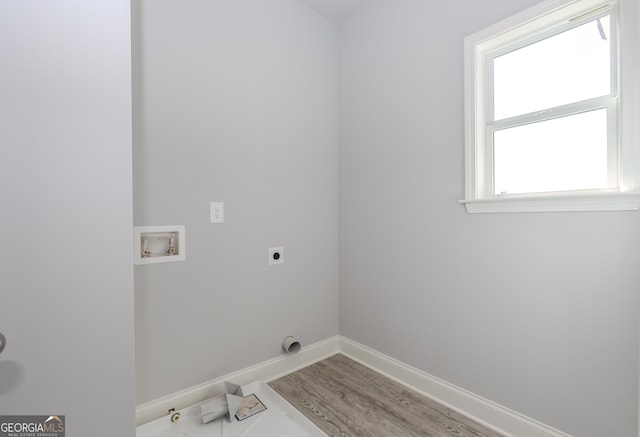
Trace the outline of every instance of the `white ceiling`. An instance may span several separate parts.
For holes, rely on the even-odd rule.
[[[343,19],[360,6],[371,0],[297,0],[302,3],[333,20],[340,21]]]

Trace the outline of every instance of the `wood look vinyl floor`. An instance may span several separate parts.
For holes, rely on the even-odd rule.
[[[502,437],[503,436],[476,423],[465,417],[342,355],[338,354],[269,383],[271,387],[321,429],[330,437]]]

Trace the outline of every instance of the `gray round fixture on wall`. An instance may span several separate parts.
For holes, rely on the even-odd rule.
[[[285,352],[289,354],[294,354],[298,353],[301,349],[301,345],[299,341],[292,336],[287,336],[284,340],[282,344],[282,347]]]

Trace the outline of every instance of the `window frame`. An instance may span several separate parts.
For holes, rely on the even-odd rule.
[[[638,62],[640,35],[636,29],[639,18],[638,0],[617,0],[606,2],[599,0],[548,0],[497,24],[465,38],[465,140],[466,176],[465,199],[461,201],[470,213],[483,212],[520,212],[640,210],[640,154],[638,144],[638,103],[640,84],[638,77]],[[610,140],[616,144],[609,148],[611,171],[610,187],[605,189],[519,194],[493,194],[492,142],[489,136],[495,131],[496,123],[492,120],[491,95],[492,87],[490,59],[515,47],[521,47],[610,13],[613,21],[612,30],[612,48],[617,65],[612,67],[612,95],[568,105],[563,109],[573,113],[582,108],[607,107],[609,116],[617,119],[609,125],[616,127],[609,131]],[[531,122],[531,117],[525,117],[527,122]]]

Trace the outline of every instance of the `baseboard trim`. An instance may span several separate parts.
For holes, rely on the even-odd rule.
[[[408,387],[418,391],[422,394],[508,437],[571,437],[570,435],[472,393],[358,343],[341,335],[339,347],[341,353],[375,370]]]
[[[164,416],[172,408],[179,410],[207,399],[224,393],[224,381],[229,381],[241,385],[260,380],[268,382],[322,360],[336,353],[340,353],[414,390],[508,437],[573,437],[567,434],[470,392],[379,352],[345,337],[338,335],[305,347],[297,355],[283,355],[221,377],[140,405],[136,409],[136,425],[138,426]]]
[[[168,410],[172,408],[179,410],[203,401],[207,399],[224,393],[224,381],[229,381],[239,385],[243,385],[259,380],[268,382],[322,360],[339,352],[340,336],[335,336],[305,347],[298,353],[294,355],[283,355],[244,369],[163,397],[137,406],[136,411],[136,427],[167,415]]]

